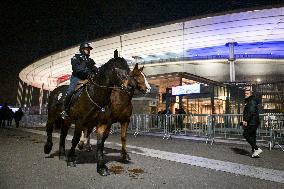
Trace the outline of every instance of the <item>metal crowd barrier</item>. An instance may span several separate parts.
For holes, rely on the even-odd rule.
[[[169,139],[176,135],[181,136],[196,137],[203,138],[208,143],[209,141],[212,145],[215,139],[222,139],[240,141],[244,141],[243,135],[243,129],[241,125],[242,121],[242,114],[215,114],[211,115],[203,114],[197,114],[177,115],[171,114],[167,115],[155,114],[134,114],[131,118],[129,129],[129,132],[134,134],[134,136],[145,134],[154,134],[163,136],[163,139]],[[284,137],[284,131],[283,126],[284,118],[284,114],[275,114],[271,115],[265,114],[260,114],[260,124],[257,133],[257,142],[268,143],[270,149],[276,146],[280,147],[283,151]]]
[[[170,139],[174,136],[194,137],[204,140],[213,144],[216,139],[234,140],[239,141],[245,141],[242,135],[243,129],[241,125],[242,121],[242,114],[215,114],[211,115],[207,114],[158,114],[133,114],[128,128],[128,132],[134,134],[135,137],[145,134],[161,136],[165,139]],[[257,133],[257,138],[258,142],[268,143],[270,149],[271,149],[277,146],[284,151],[284,114],[260,114],[260,124]],[[47,115],[24,115],[20,123],[20,126],[25,127],[43,127],[46,125]],[[116,133],[120,132],[120,124],[117,123],[112,125],[111,133]]]
[[[268,116],[267,121],[268,126],[269,124],[270,130],[270,139],[269,146],[270,150],[276,146],[280,147],[283,152],[284,150],[284,116],[283,114],[280,114],[276,115],[272,115]]]
[[[46,125],[47,119],[47,115],[24,115],[21,120],[20,123],[20,127],[45,127]]]
[[[173,135],[191,135],[201,137],[210,138],[212,134],[211,127],[208,127],[208,123],[210,126],[210,115],[205,114],[187,115],[177,115],[171,114],[167,115],[163,114],[134,114],[131,118],[131,120],[129,128],[129,132],[134,133],[135,136],[147,133],[161,135],[163,136],[163,139],[169,139]]]

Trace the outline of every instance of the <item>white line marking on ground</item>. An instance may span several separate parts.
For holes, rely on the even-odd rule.
[[[152,149],[135,146],[127,145],[130,153],[151,157],[155,157],[160,159],[172,161],[200,167],[205,168],[241,175],[271,181],[282,183],[284,183],[284,171],[264,168],[236,163],[229,162],[194,156],[182,154],[163,151]],[[46,132],[32,129],[19,129],[21,130],[33,133],[42,135],[46,135]],[[122,146],[118,143],[109,142],[105,142],[105,144],[109,145]],[[72,140],[73,136],[67,134],[66,140]],[[53,137],[59,138],[61,134],[53,133]],[[91,139],[91,144],[96,144],[96,140]]]

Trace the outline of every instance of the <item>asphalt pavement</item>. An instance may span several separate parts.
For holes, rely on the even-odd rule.
[[[132,160],[128,164],[120,163],[120,134],[112,134],[107,140],[105,152],[105,157],[111,172],[110,176],[104,177],[100,176],[96,171],[95,144],[92,152],[84,152],[77,150],[77,167],[68,167],[65,161],[59,159],[57,155],[58,149],[58,139],[56,133],[54,136],[54,145],[51,154],[47,155],[43,153],[43,147],[46,139],[42,128],[21,129],[9,128],[1,128],[0,131],[0,189],[31,188],[79,189],[98,188],[219,188],[269,188],[273,189],[284,188],[284,153],[279,148],[271,151],[264,148],[264,151],[260,158],[250,158],[250,148],[248,145],[217,143],[210,145],[203,142],[179,139],[167,140],[163,140],[159,137],[149,136],[141,136],[135,137],[129,134],[127,142]],[[67,140],[66,147],[69,150],[71,142]],[[68,134],[72,134],[72,128]]]

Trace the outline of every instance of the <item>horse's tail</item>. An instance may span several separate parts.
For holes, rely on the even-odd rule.
[[[48,101],[48,118],[46,126],[47,139],[46,143],[44,147],[44,152],[45,154],[49,154],[52,149],[53,144],[52,141],[52,135],[54,127],[55,124],[56,128],[61,128],[63,123],[63,121],[60,114],[63,108],[63,101],[65,94],[65,92],[68,86],[60,86],[51,92]]]

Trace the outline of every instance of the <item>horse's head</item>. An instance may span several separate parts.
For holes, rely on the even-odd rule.
[[[130,77],[134,78],[132,79],[134,80],[130,81],[129,85],[136,89],[137,89],[143,92],[144,93],[149,93],[151,89],[150,85],[149,84],[143,71],[144,66],[140,68],[138,68],[138,65],[137,62],[134,68],[130,73]]]
[[[126,76],[127,75],[129,75],[130,70],[126,60],[123,58],[117,57],[111,59],[105,64],[100,67],[98,73],[96,77],[99,84],[104,85],[109,87],[114,86],[122,86],[122,83]]]

